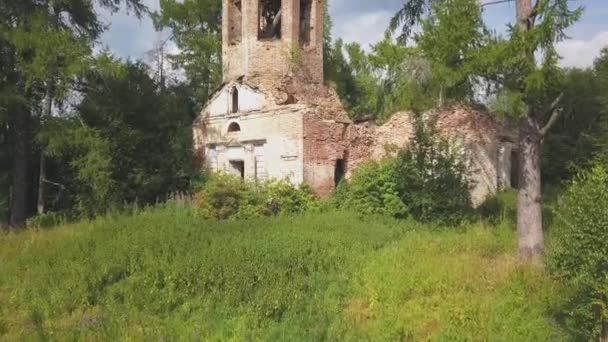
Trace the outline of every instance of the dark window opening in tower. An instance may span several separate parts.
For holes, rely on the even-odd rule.
[[[258,39],[281,39],[281,0],[259,0],[259,16]]]
[[[519,189],[519,155],[517,151],[512,151],[511,156],[511,165],[510,176],[511,188],[515,189]]]
[[[229,0],[228,15],[228,23],[229,27],[228,30],[228,40],[230,45],[235,45],[241,42],[242,38],[242,6],[241,8],[242,0]]]
[[[311,41],[313,28],[312,11],[312,0],[301,0],[300,5],[300,43],[302,46],[306,46],[310,45]]]
[[[232,105],[231,112],[234,113],[238,113],[239,109],[239,97],[238,90],[237,88],[233,88],[232,93]]]

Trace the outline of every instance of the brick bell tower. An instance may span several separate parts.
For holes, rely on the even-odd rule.
[[[223,77],[225,82],[242,76],[253,77],[280,77],[292,74],[304,82],[323,83],[323,50],[324,0],[223,0],[222,24],[223,37]]]

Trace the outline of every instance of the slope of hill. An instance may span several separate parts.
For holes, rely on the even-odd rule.
[[[129,217],[110,217],[44,231],[32,231],[0,237],[0,340],[72,339],[191,340],[320,340],[353,339],[393,340],[397,339],[472,340],[556,340],[562,337],[551,319],[552,302],[560,289],[539,271],[524,269],[517,265],[513,256],[515,236],[509,228],[472,227],[456,231],[439,230],[413,223],[378,219],[361,219],[349,213],[333,212],[303,216],[233,222],[200,221],[186,208],[166,207],[147,210]]]

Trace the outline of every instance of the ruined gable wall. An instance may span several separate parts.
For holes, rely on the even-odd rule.
[[[238,112],[247,112],[274,107],[274,103],[266,96],[261,92],[255,89],[237,82],[230,82],[222,87],[212,98],[208,103],[203,111],[211,117],[226,115],[233,113],[233,92],[236,90],[238,98]]]
[[[410,118],[410,113],[404,112],[400,112],[394,114],[388,122],[383,125],[379,126],[370,121],[362,124],[352,125],[349,130],[348,138],[350,149],[348,163],[347,178],[350,178],[354,169],[363,164],[370,161],[378,161],[387,156],[387,148],[390,149],[394,147],[401,148],[407,145],[413,135],[414,130]]]
[[[346,138],[348,127],[348,123],[331,120],[323,120],[313,113],[304,116],[304,179],[307,184],[311,186],[317,195],[324,197],[329,196],[333,191],[335,187],[335,176],[337,161],[342,160],[346,161],[348,157],[348,144]]]
[[[294,76],[284,75],[284,76],[271,78],[259,76],[251,76],[243,78],[242,82],[257,89],[268,96],[276,105],[293,104],[304,104],[314,109],[313,115],[319,118],[327,120],[333,120],[341,122],[351,122],[336,92],[323,84],[311,83]]]
[[[496,193],[499,187],[498,181],[510,172],[511,163],[504,163],[506,157],[499,158],[499,150],[504,147],[506,153],[510,154],[511,144],[502,141],[502,132],[509,129],[497,122],[487,114],[467,107],[456,106],[429,113],[426,115],[437,115],[437,127],[440,133],[447,136],[462,149],[468,162],[469,175],[474,184],[471,194],[472,201],[475,206],[480,205],[488,195]],[[370,123],[354,125],[349,129],[348,140],[350,146],[347,177],[352,176],[352,171],[366,162],[381,159],[388,154],[386,147],[406,147],[413,137],[414,131],[410,114],[405,112],[395,113],[386,124],[380,126]]]
[[[511,166],[500,163],[498,153],[502,143],[500,132],[506,129],[486,113],[463,107],[454,107],[437,113],[439,117],[437,124],[439,131],[448,136],[453,140],[459,142],[467,159],[470,178],[473,183],[473,188],[471,192],[471,200],[475,207],[480,206],[488,196],[496,193],[498,189],[499,170]]]

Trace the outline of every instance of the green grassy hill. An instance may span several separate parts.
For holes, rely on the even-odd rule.
[[[514,255],[515,234],[508,228],[473,227],[458,231],[433,229],[412,223],[378,219],[362,220],[351,214],[334,212],[296,217],[230,222],[200,221],[186,208],[169,207],[145,211],[132,216],[108,218],[42,231],[32,231],[0,237],[0,340],[150,340],[362,340],[456,340],[555,341],[563,338],[551,319],[551,304],[559,289],[539,271],[523,269],[517,265]]]

